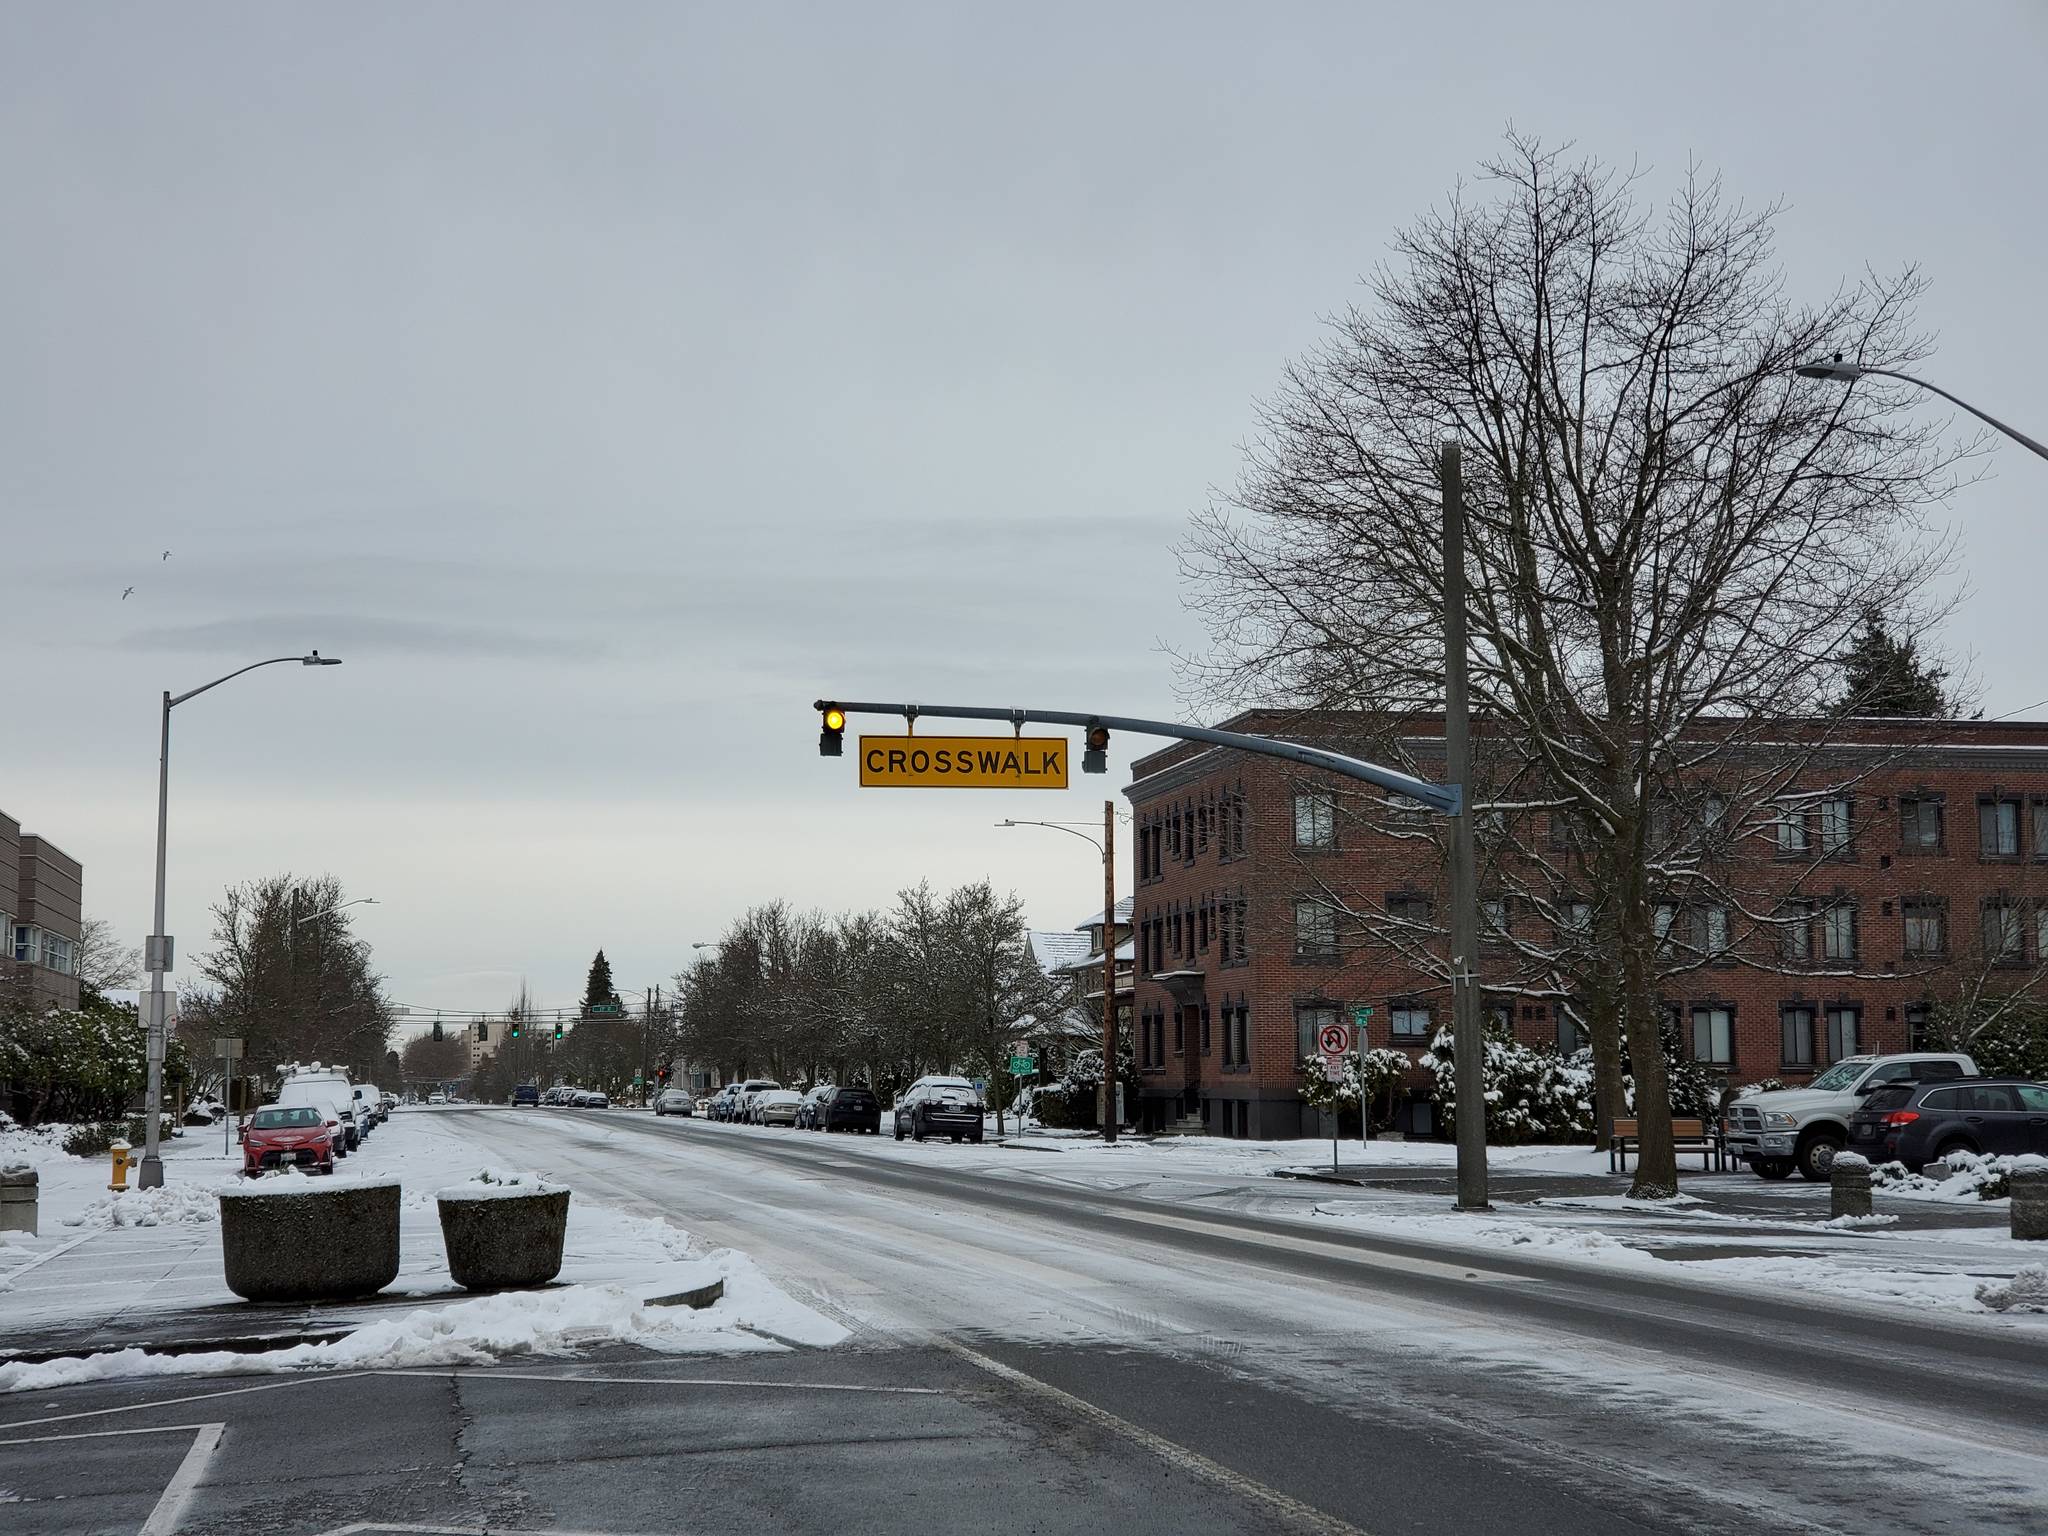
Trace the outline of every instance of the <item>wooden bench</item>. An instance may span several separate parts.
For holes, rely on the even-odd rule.
[[[1680,1154],[1699,1153],[1703,1159],[1703,1171],[1724,1171],[1726,1164],[1725,1144],[1717,1127],[1699,1119],[1674,1118],[1671,1123],[1675,1150]],[[1610,1171],[1625,1172],[1632,1143],[1639,1150],[1640,1137],[1638,1120],[1634,1118],[1616,1118],[1610,1141]]]

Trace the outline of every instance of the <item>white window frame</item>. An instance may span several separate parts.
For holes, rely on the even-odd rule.
[[[1331,849],[1336,848],[1336,802],[1334,794],[1329,790],[1311,789],[1296,792],[1293,799],[1294,811],[1294,846],[1298,848]]]

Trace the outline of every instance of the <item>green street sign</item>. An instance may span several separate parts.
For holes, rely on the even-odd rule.
[[[1031,1075],[1036,1073],[1037,1065],[1035,1056],[1024,1055],[1009,1057],[1008,1068],[1011,1075]]]
[[[600,1015],[615,1016],[621,1013],[621,1005],[615,1002],[606,1002],[589,1005],[587,1012],[594,1016]]]
[[[1374,1010],[1369,1006],[1359,1006],[1354,1009],[1354,1025],[1362,1040]]]

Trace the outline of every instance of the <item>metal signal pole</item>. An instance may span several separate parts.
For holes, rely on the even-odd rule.
[[[1116,1004],[1116,948],[1114,914],[1114,801],[1105,799],[1104,812],[1104,990],[1103,1021],[1105,1087],[1104,1140],[1110,1143],[1116,1142],[1119,1126],[1119,1096],[1120,1090],[1118,1024]]]
[[[1484,1051],[1476,970],[1478,931],[1475,860],[1471,798],[1468,792],[1450,815],[1450,968],[1456,1081],[1457,1207],[1468,1211],[1488,1207],[1483,1080]],[[1467,628],[1460,448],[1456,441],[1442,444],[1440,466],[1443,527],[1445,636],[1446,776],[1449,782],[1469,788],[1471,763],[1467,685]]]

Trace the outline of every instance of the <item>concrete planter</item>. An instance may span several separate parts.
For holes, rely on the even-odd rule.
[[[437,1193],[437,1206],[452,1279],[466,1290],[487,1290],[539,1286],[556,1278],[562,1266],[570,1192],[567,1188],[476,1183],[443,1189]]]
[[[220,1194],[222,1249],[227,1284],[234,1293],[252,1302],[297,1302],[350,1299],[375,1293],[396,1279],[399,1268],[400,1186],[394,1181],[347,1183],[288,1178],[259,1180]]]

